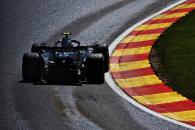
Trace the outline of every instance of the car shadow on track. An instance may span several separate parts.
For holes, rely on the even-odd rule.
[[[51,83],[37,82],[36,83],[28,82],[21,80],[17,82],[22,83],[26,83],[34,85],[58,85],[63,86],[61,85],[65,86],[63,85],[68,86],[83,86],[83,84],[87,84],[92,85],[90,83],[84,82],[63,82]],[[99,85],[101,84],[96,84]]]
[[[28,82],[21,80],[20,79],[19,83],[28,83],[34,85],[62,85],[75,86],[82,86],[82,84],[87,84],[85,83],[79,83],[69,82],[65,82],[51,83],[37,82],[36,83]]]

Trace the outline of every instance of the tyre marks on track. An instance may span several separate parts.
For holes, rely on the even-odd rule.
[[[51,37],[48,41],[55,41],[57,37],[58,39],[60,35],[61,37],[61,32],[68,31],[72,32],[74,35],[74,37],[78,36],[81,32],[99,20],[109,14],[116,10],[121,8],[135,1],[133,0],[122,0],[124,1],[119,1],[100,10],[96,12],[93,12],[77,19],[73,21],[69,24],[67,25],[58,32],[60,33],[57,33],[52,36]]]

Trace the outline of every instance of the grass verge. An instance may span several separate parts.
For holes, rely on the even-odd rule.
[[[163,33],[157,41],[155,45],[153,46],[153,50],[155,50],[156,54],[156,55],[160,60],[160,65],[156,73],[162,77],[166,78],[167,82],[166,84],[171,87],[176,91],[186,97],[195,101],[195,11],[193,11],[178,21]]]

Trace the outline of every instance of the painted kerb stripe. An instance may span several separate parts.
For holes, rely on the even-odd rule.
[[[152,17],[139,26],[138,26],[123,38],[117,41],[117,45],[111,56],[110,66],[110,70],[114,80],[123,91],[138,102],[149,108],[154,111],[155,111],[169,118],[163,118],[166,119],[170,118],[178,121],[171,120],[169,120],[173,122],[189,128],[195,128],[188,126],[191,125],[195,126],[195,103],[179,94],[163,84],[163,82],[152,72],[152,68],[149,61],[149,54],[151,50],[151,47],[153,44],[166,29],[179,19],[184,16],[191,11],[195,9],[195,0],[189,0],[185,1],[183,0],[179,5],[171,7],[163,13],[160,13],[154,17]],[[185,107],[182,107],[181,102],[185,102]],[[172,109],[172,107],[177,107],[177,109]],[[183,122],[183,123],[178,123],[177,121]],[[143,69],[143,72],[139,71]],[[185,123],[190,124],[186,125],[184,123]]]

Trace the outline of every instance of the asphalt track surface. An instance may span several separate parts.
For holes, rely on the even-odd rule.
[[[101,85],[88,85],[84,84],[81,86],[59,85],[37,85],[26,83],[21,83],[21,62],[23,53],[28,52],[33,42],[48,41],[50,44],[58,39],[62,31],[70,31],[74,34],[73,38],[80,40],[82,44],[88,44],[96,41],[109,44],[120,34],[132,25],[144,18],[177,1],[175,0],[100,0],[71,0],[67,1],[63,0],[16,0],[2,0],[0,6],[0,63],[0,129],[4,130],[9,129],[22,129],[59,130],[63,129],[72,130],[95,130],[99,129],[126,130],[164,130],[169,129],[173,130],[186,129],[150,115],[137,108],[130,104],[115,93],[106,83]]]

